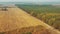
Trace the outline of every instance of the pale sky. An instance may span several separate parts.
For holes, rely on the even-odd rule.
[[[0,0],[0,2],[60,2],[60,0]]]

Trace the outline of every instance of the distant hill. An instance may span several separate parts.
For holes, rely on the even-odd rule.
[[[30,4],[35,5],[49,5],[56,4],[60,4],[60,2],[32,2],[34,3],[30,2],[0,2],[0,4],[23,4],[32,5]]]

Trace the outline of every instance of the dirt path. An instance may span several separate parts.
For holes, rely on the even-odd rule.
[[[56,30],[50,26],[39,20],[31,16],[25,12],[23,10],[16,7],[17,8],[8,8],[8,11],[0,11],[0,32],[8,31],[20,28],[24,27],[28,27],[33,26],[41,25],[45,27],[50,30],[53,34],[60,34],[60,32]]]

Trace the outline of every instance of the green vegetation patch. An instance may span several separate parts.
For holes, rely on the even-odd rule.
[[[22,9],[26,11],[26,12],[39,19],[52,26],[59,30],[60,30],[60,7],[49,5],[15,5]]]

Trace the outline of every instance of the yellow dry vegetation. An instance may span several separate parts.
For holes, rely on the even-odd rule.
[[[8,8],[8,11],[0,11],[0,31],[6,31],[13,30],[19,28],[32,26],[40,25],[41,23],[39,22],[41,21],[31,16],[25,12],[22,12],[24,11],[18,8]]]
[[[52,27],[46,24],[40,20],[39,20],[34,17],[33,17],[25,12],[23,10],[16,7],[17,8],[8,8],[8,11],[0,11],[0,32],[11,31],[11,30],[20,29],[24,27],[25,27],[38,26],[39,25],[44,26],[46,28],[51,30],[56,33],[58,33],[60,32],[54,29],[53,31],[53,28],[50,28]]]

